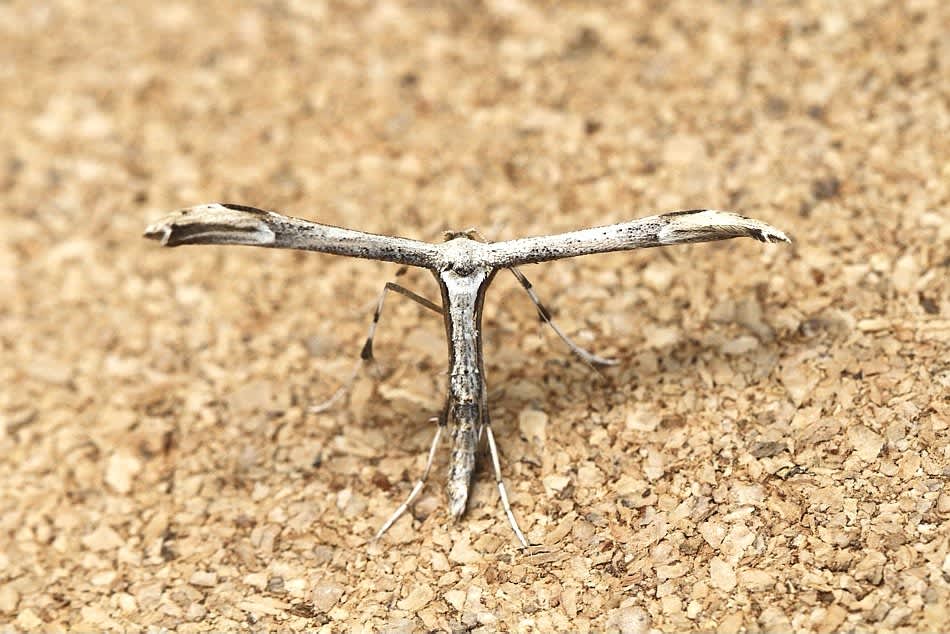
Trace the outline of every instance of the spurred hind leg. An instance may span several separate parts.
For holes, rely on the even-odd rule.
[[[550,326],[558,336],[571,350],[575,354],[591,366],[600,365],[615,365],[619,362],[615,359],[602,357],[588,351],[571,340],[554,322],[548,309],[543,305],[535,292],[531,283],[517,267],[509,267],[509,271],[516,277],[537,308],[540,318]]]

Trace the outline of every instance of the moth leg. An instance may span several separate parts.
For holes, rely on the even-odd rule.
[[[422,475],[416,482],[407,498],[395,511],[381,527],[372,539],[374,541],[378,540],[410,507],[423,489],[431,469],[442,432],[445,426],[442,422],[439,422],[436,433],[432,441],[429,451],[425,468]],[[439,421],[438,417],[433,417],[430,421]]]
[[[599,365],[608,366],[617,364],[618,360],[599,356],[588,351],[571,340],[556,324],[552,319],[549,311],[541,302],[534,290],[532,284],[516,266],[507,268],[517,279],[531,299],[538,311],[540,317],[575,354],[592,367]]]
[[[495,479],[503,509],[513,530],[521,545],[524,549],[528,547],[528,543],[518,524],[516,519],[513,513],[501,473],[500,463],[497,446],[495,440],[489,421],[482,428],[485,432],[487,439]]]
[[[355,382],[361,368],[366,364],[374,361],[373,350],[373,344],[376,331],[382,312],[387,294],[391,291],[402,295],[437,313],[442,315],[442,308],[438,305],[424,297],[394,282],[387,282],[380,293],[370,326],[368,331],[368,335],[361,350],[360,356],[344,383],[326,400],[310,407],[309,412],[318,413],[328,410],[333,406],[349,392]],[[405,272],[407,268],[403,267],[397,272],[397,276]]]

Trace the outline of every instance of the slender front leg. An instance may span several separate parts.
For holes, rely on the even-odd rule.
[[[350,391],[363,365],[374,361],[373,352],[373,343],[376,331],[382,312],[387,292],[396,292],[439,314],[443,313],[441,307],[424,297],[394,282],[387,282],[380,293],[369,329],[367,337],[361,350],[360,356],[344,383],[338,388],[330,398],[309,408],[312,413],[319,413],[327,410],[334,405]],[[403,268],[396,272],[398,277],[406,270]]]
[[[596,371],[595,365],[617,365],[618,360],[599,356],[588,351],[571,340],[554,322],[548,309],[543,305],[535,292],[531,283],[517,267],[509,267],[509,271],[513,274],[522,286],[536,307],[540,318],[553,329],[558,336],[571,350],[575,354],[583,360]]]
[[[169,247],[192,244],[229,244],[305,250],[391,262],[407,265],[429,268],[440,258],[437,245],[404,238],[384,236],[317,223],[247,206],[224,203],[213,203],[184,209],[170,214],[146,228],[145,237],[157,240]]]
[[[499,267],[509,267],[598,253],[748,237],[764,242],[790,242],[789,238],[781,231],[763,222],[728,212],[706,209],[668,213],[617,224],[546,236],[517,239],[485,245],[493,265]]]

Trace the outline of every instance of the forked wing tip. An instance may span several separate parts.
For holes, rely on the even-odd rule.
[[[275,214],[254,208],[233,204],[212,203],[181,209],[173,212],[148,226],[143,233],[143,237],[158,241],[162,246],[171,247],[187,244],[233,244],[267,246],[272,246],[275,241],[275,231],[268,223]]]
[[[744,235],[765,243],[775,243],[780,242],[791,243],[792,241],[784,232],[766,223],[734,212],[714,209],[704,209],[685,212],[674,212],[675,223],[672,228],[674,232],[680,231],[701,233],[707,229],[715,233],[721,233],[722,237],[738,237]]]
[[[748,231],[750,237],[765,243],[775,243],[780,242],[791,243],[792,241],[784,232],[762,221],[751,218],[730,212],[719,212],[740,218]]]
[[[753,237],[756,239],[766,243],[777,243],[779,242],[792,243],[792,240],[782,231],[768,225],[761,223],[763,227],[757,230]]]
[[[147,226],[143,233],[143,237],[158,241],[163,246],[167,246],[168,241],[172,233],[171,228],[167,223],[158,222]]]

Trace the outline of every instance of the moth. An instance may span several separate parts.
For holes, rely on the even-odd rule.
[[[747,237],[767,243],[791,241],[784,233],[768,224],[728,212],[706,209],[670,212],[626,222],[558,234],[494,242],[483,241],[475,230],[446,233],[444,242],[436,243],[380,235],[317,223],[243,205],[215,203],[179,210],[148,226],[143,235],[168,247],[197,244],[241,245],[304,250],[383,261],[430,270],[441,292],[441,303],[433,302],[391,281],[383,288],[361,358],[372,360],[372,341],[387,291],[397,292],[442,315],[448,344],[448,391],[422,477],[415,484],[409,496],[375,534],[378,539],[406,512],[424,487],[443,431],[447,429],[452,443],[446,487],[449,515],[456,521],[465,514],[480,440],[485,435],[502,508],[522,548],[529,545],[512,511],[502,476],[498,452],[489,414],[482,344],[482,315],[486,290],[500,270],[510,269],[534,302],[540,315],[579,356],[592,365],[608,365],[616,362],[593,354],[574,344],[554,323],[518,266],[591,254]]]

